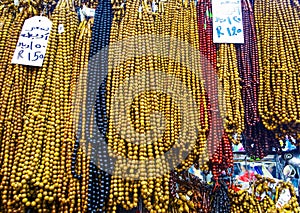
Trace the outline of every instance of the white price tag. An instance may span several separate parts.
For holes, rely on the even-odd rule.
[[[291,198],[291,195],[289,190],[288,189],[284,189],[280,195],[276,204],[276,208],[281,208],[286,204],[288,203]]]
[[[49,38],[52,25],[52,23],[47,17],[41,16],[35,16],[26,20],[25,20],[24,24],[22,28],[16,48],[13,56],[12,63],[17,64],[27,65],[40,67],[42,66]]]
[[[155,1],[153,1],[152,4],[152,12],[154,12],[158,11],[158,9],[157,5]]]
[[[83,13],[82,9],[80,7],[79,12],[80,21],[83,21],[85,19],[85,15]]]
[[[19,0],[14,0],[14,4],[15,6],[19,6]]]
[[[88,17],[94,17],[95,15],[95,9],[89,8],[84,5],[82,11],[83,14]]]
[[[213,43],[244,43],[243,24],[241,6],[241,0],[212,0],[213,27]]]
[[[60,34],[64,32],[64,25],[63,24],[59,24],[58,27],[58,33]]]

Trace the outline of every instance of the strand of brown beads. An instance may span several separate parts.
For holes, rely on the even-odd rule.
[[[14,14],[7,9],[4,5],[2,5],[0,21],[0,67],[1,71],[0,74],[0,88],[4,87],[3,86],[5,74],[5,69],[4,67],[6,63],[7,65],[8,59],[8,51],[9,43],[11,42],[9,34],[9,30],[12,26],[13,24],[13,20]],[[1,89],[0,91],[0,97],[1,95]]]
[[[134,185],[134,189],[131,184],[133,182],[131,181],[122,180],[119,175],[121,175],[116,167],[113,175],[111,179],[111,186],[109,194],[108,205],[108,212],[116,212],[117,206],[121,204],[124,208],[133,208],[136,203],[137,205],[137,185]],[[118,66],[114,66],[114,61],[116,61],[115,64],[119,60],[122,54],[122,47],[117,48],[109,48],[108,65],[108,70],[107,85],[112,85],[106,87],[107,95],[107,107],[108,119],[109,119],[111,104],[110,106],[111,100],[110,99],[115,92],[117,85],[118,85],[116,81],[119,81],[119,73],[125,72],[126,66],[122,63]],[[116,11],[114,15],[110,37],[110,44],[117,42],[122,40],[122,37],[127,37],[129,32],[134,30],[132,24],[129,27],[127,24],[129,20],[129,15],[122,17],[119,14],[120,11]],[[115,155],[119,151],[120,156],[126,156],[126,148],[128,151],[128,155],[132,154],[132,149],[130,149],[129,145],[126,147],[124,141],[120,140],[119,143],[114,142],[114,137],[113,126],[109,121],[108,126],[108,131],[107,135],[108,145],[108,151],[110,155]],[[126,3],[126,14],[130,12],[134,6],[134,2],[133,1]],[[135,203],[133,204],[131,202],[130,195],[134,194]],[[115,2],[114,8],[118,6],[118,2]],[[131,12],[132,18],[136,15]],[[122,150],[118,150],[118,144],[121,149]],[[126,28],[126,24],[128,30],[122,30]],[[129,45],[124,42],[124,46]]]
[[[69,133],[73,130],[67,122],[70,117],[71,105],[70,86],[71,76],[73,71],[72,66],[74,42],[77,23],[77,18],[76,13],[71,10],[71,2],[61,1],[52,15],[53,23],[45,59],[42,67],[37,73],[35,80],[35,84],[31,92],[31,96],[28,109],[25,115],[25,124],[22,132],[22,136],[18,140],[18,145],[16,151],[16,157],[13,163],[12,175],[13,173],[14,200],[21,201],[24,205],[32,208],[40,212],[57,212],[68,211],[72,212],[74,208],[76,190],[74,180],[71,174],[71,157],[74,144],[74,137]],[[64,32],[58,32],[58,27],[61,23],[64,27]]]
[[[4,75],[1,77],[2,85],[0,99],[1,104],[0,119],[0,127],[1,131],[0,136],[0,152],[1,172],[0,187],[1,191],[0,211],[3,207],[3,212],[8,211],[15,202],[17,201],[13,200],[14,192],[13,188],[11,186],[14,180],[15,175],[12,171],[14,167],[13,162],[15,158],[15,148],[17,144],[17,138],[21,136],[21,131],[23,127],[23,117],[26,106],[26,100],[25,98],[27,91],[26,92],[27,81],[26,77],[36,70],[26,66],[11,64],[11,58],[24,22],[27,19],[37,14],[33,12],[32,5],[22,9],[22,12],[16,14],[15,20],[13,22],[10,29],[6,29],[8,34],[10,35],[10,39],[2,49],[1,56],[3,60],[1,64],[1,71]],[[15,209],[20,210],[20,206],[16,204]],[[9,17],[13,17],[8,15],[8,19],[5,21],[9,21]],[[6,22],[5,26],[9,26]]]
[[[224,98],[224,113],[225,121],[224,125],[225,131],[232,142],[237,144],[240,143],[241,134],[244,128],[244,108],[242,100],[241,92],[240,79],[238,71],[238,66],[237,62],[236,49],[233,44],[221,44],[217,50],[218,56],[217,55],[218,62],[217,67],[218,71],[218,75],[222,86],[222,90]]]
[[[74,127],[76,131],[79,127],[79,118],[81,110],[85,111],[86,102],[85,104],[87,93],[86,85],[87,77],[87,67],[88,63],[90,46],[92,34],[91,28],[93,24],[93,18],[88,20],[83,20],[80,24],[77,31],[76,38],[73,64],[76,65],[73,74],[71,84],[71,96],[73,97],[74,109],[73,111]],[[76,191],[75,198],[76,208],[73,210],[76,212],[86,212],[87,210],[88,182],[89,170],[87,166],[90,163],[88,155],[90,151],[84,146],[79,146],[84,144],[85,138],[82,138],[77,145],[75,143],[74,153],[72,161],[71,171],[73,176],[80,180],[76,180]],[[81,127],[81,134],[85,136],[85,124],[83,123]],[[85,122],[85,118],[83,118],[83,122]],[[71,131],[70,134],[75,133]],[[73,121],[71,117],[70,121]]]
[[[176,142],[179,136],[179,129],[183,128],[180,123],[180,109],[188,106],[186,102],[176,104],[174,98],[167,94],[155,90],[157,85],[163,84],[163,88],[173,88],[178,90],[179,86],[175,81],[166,81],[163,76],[164,72],[182,81],[187,88],[191,91],[202,114],[196,115],[191,114],[190,121],[194,121],[196,117],[203,122],[199,127],[200,131],[198,140],[191,144],[192,150],[188,158],[181,162],[181,170],[189,168],[195,161],[205,159],[206,149],[205,135],[208,130],[208,123],[204,87],[198,73],[191,73],[195,70],[200,73],[200,68],[194,54],[189,58],[187,46],[180,47],[180,42],[175,46],[169,41],[155,37],[148,39],[142,36],[159,35],[162,31],[164,36],[172,36],[180,41],[188,43],[197,50],[198,44],[196,22],[196,12],[194,3],[172,1],[165,3],[158,12],[153,12],[148,1],[128,1],[126,5],[126,12],[124,18],[119,14],[115,14],[111,34],[111,44],[122,42],[117,48],[111,48],[109,54],[109,68],[107,88],[107,106],[109,119],[108,132],[108,144],[110,155],[117,156],[116,169],[111,181],[111,188],[108,203],[108,211],[115,212],[118,205],[126,209],[130,209],[138,205],[138,198],[140,193],[146,208],[151,212],[164,212],[168,209],[169,197],[169,178],[168,163],[164,157],[164,153],[174,146],[182,153],[185,149],[181,144]],[[122,87],[122,98],[120,98],[120,105],[130,106],[130,110],[127,115],[131,122],[128,126],[133,126],[135,130],[122,126],[120,130],[127,134],[125,139],[120,135],[114,122],[128,119],[121,116],[122,113],[113,114],[114,95],[118,94],[119,86],[123,84],[127,85]],[[159,132],[159,126],[152,120],[150,114],[156,111],[165,113],[165,131],[162,136]],[[156,164],[140,165],[136,162],[147,160],[152,160],[156,158]],[[139,80],[133,79],[134,75],[142,74],[148,71],[149,75]],[[127,90],[143,91],[136,95],[128,94]],[[148,140],[154,138],[153,144],[146,144],[143,140]],[[142,144],[132,144],[136,139],[141,140]],[[144,137],[140,134],[147,134],[152,131],[153,135]],[[129,77],[133,78],[129,85],[125,82]],[[164,49],[169,45],[173,49],[169,51]],[[130,100],[123,98],[133,96]],[[131,36],[134,36],[134,40],[130,41]],[[158,69],[163,72],[154,72]],[[148,92],[142,90],[149,88]]]
[[[297,5],[290,1],[279,1],[257,1],[254,5],[254,11],[256,24],[256,28],[258,40],[259,59],[260,77],[261,82],[259,96],[259,112],[263,123],[266,128],[275,131],[277,139],[284,139],[285,135],[290,135],[298,140],[300,136],[299,133],[299,107],[300,102],[298,94],[299,88],[298,82],[299,78],[298,74],[299,68],[299,50],[300,44],[298,35],[300,31],[299,9],[297,9]],[[262,14],[266,14],[264,17]]]

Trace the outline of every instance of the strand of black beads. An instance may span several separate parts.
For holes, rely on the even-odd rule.
[[[88,75],[87,92],[87,111],[88,111],[86,124],[87,124],[89,129],[92,122],[93,124],[93,117],[92,110],[94,106],[95,102],[95,97],[97,89],[96,85],[100,79],[97,78],[97,74],[100,70],[100,57],[98,57],[101,49],[101,42],[103,35],[100,31],[103,27],[104,13],[104,0],[99,5],[96,10],[95,17],[95,22],[92,31],[92,41],[90,49],[92,52],[89,59]],[[99,204],[100,194],[100,184],[101,184],[99,180],[100,172],[96,165],[97,160],[98,158],[96,150],[97,148],[97,141],[94,137],[88,142],[91,149],[89,178],[88,201],[88,212],[97,212]]]
[[[76,138],[73,151],[72,155],[71,168],[71,172],[74,178],[81,180],[82,178],[82,176],[76,173],[75,166],[76,168],[76,163],[77,155],[80,143],[79,144],[79,140],[80,139]]]
[[[97,94],[96,105],[96,121],[100,132],[104,135],[106,135],[107,130],[108,126],[108,121],[106,107],[106,88],[107,78],[106,76],[103,82],[102,82],[100,86],[99,93]],[[105,166],[106,167],[106,171],[105,173],[102,169],[100,172],[101,172],[101,191],[103,192],[100,196],[100,203],[104,204],[105,203],[105,199],[108,197],[110,188],[109,189],[110,181],[110,175],[112,171],[111,172],[111,162],[108,161],[109,157],[107,154],[106,148],[106,144],[102,145],[104,146],[98,147],[103,150],[100,151],[102,154],[100,158],[100,164]],[[105,59],[109,56],[108,55],[104,56],[102,54],[102,58]],[[105,63],[101,63],[106,65],[106,71],[107,69],[107,60]]]
[[[230,202],[228,194],[228,188],[226,184],[223,180],[219,180],[217,184],[218,184],[214,191],[212,193],[211,203],[211,207],[210,212],[213,213],[229,213],[230,211]]]
[[[102,81],[97,94],[95,114],[96,118],[97,125],[101,133],[102,133],[105,137],[108,123],[106,112],[107,112],[106,107],[106,85],[107,79],[106,75],[108,71],[108,50],[106,47],[108,46],[110,37],[110,27],[111,29],[113,15],[112,14],[112,5],[106,1],[104,7],[104,12],[103,10],[104,17],[103,21],[106,28],[106,33],[103,37],[101,49],[101,55],[100,72],[105,75]],[[105,143],[99,144],[98,149],[98,154],[100,158],[100,164],[102,168],[100,171],[101,179],[100,189],[101,193],[99,199],[99,208],[102,210],[105,204],[105,201],[108,196],[110,188],[109,186],[110,180],[110,176],[108,173],[108,171],[112,165],[112,162],[109,162],[109,157],[107,151],[107,145],[106,140],[101,140]]]
[[[92,118],[92,111],[94,104],[94,97],[92,93],[96,91],[94,87],[91,87],[97,83],[96,78],[94,75],[97,71],[97,58],[98,46],[100,38],[99,33],[99,28],[101,23],[103,8],[103,2],[102,0],[96,9],[95,13],[95,17],[94,24],[92,28],[92,37],[90,46],[89,59],[87,79],[86,86],[87,88],[86,101],[81,112],[81,119],[84,113],[86,114],[85,119],[87,120],[83,121],[82,118],[78,123],[78,130],[77,134],[79,135],[79,139],[87,139],[82,143],[86,144],[81,144],[86,150],[86,152],[90,161],[89,164],[88,192],[87,205],[87,212],[94,212],[97,210],[96,201],[97,203],[96,192],[100,190],[99,184],[99,180],[97,177],[97,168],[94,163],[95,161],[95,153],[94,149],[95,145],[90,139],[90,125]],[[81,132],[83,122],[85,125],[85,133]]]
[[[107,197],[108,197],[110,180],[110,175],[106,172],[112,165],[107,154],[106,144],[106,140],[105,136],[107,127],[106,106],[105,99],[106,78],[108,67],[108,51],[107,47],[109,43],[110,30],[112,21],[112,7],[109,1],[105,0],[100,3],[96,9],[94,26],[93,27],[92,37],[89,60],[87,91],[87,129],[92,124],[96,123],[98,133],[93,132],[93,134],[100,135],[100,138],[94,137],[87,142],[91,144],[91,153],[90,174],[88,194],[88,212],[104,212],[103,208]],[[94,107],[94,115],[91,111],[92,107]]]
[[[102,83],[101,83],[98,95],[97,94],[96,105],[96,121],[100,132],[104,135],[106,134],[108,126],[108,121],[106,109],[106,90],[107,76]]]
[[[104,109],[99,112],[102,112],[103,122],[100,122],[101,126],[103,126],[103,135],[106,135],[107,125],[108,121],[106,114],[106,102],[105,104],[106,98],[105,96],[106,92],[106,87],[108,67],[108,50],[106,47],[108,46],[110,39],[110,31],[112,24],[113,17],[112,6],[110,2],[111,1],[105,1],[105,7],[107,10],[105,22],[106,28],[106,34],[104,37],[102,47],[106,51],[101,51],[101,63],[102,66],[100,71],[106,75],[101,84],[100,89],[101,105]],[[105,140],[105,144],[104,144],[100,146],[102,150],[100,150],[99,154],[101,154],[100,157],[100,164],[104,166],[105,170],[101,170],[101,185],[100,205],[100,209],[103,209],[105,202],[108,197],[110,189],[110,174],[108,172],[111,168],[113,164],[112,163],[112,162],[108,160],[110,159],[108,155],[107,149],[103,150],[106,146],[107,144]],[[98,112],[96,109],[96,113]]]

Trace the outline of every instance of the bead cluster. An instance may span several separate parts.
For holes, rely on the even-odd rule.
[[[118,204],[126,209],[130,209],[138,205],[138,198],[140,193],[147,209],[151,212],[167,212],[169,200],[169,181],[170,175],[163,168],[168,167],[167,162],[163,160],[144,169],[142,165],[138,165],[126,163],[128,158],[131,162],[140,160],[157,159],[171,148],[176,147],[183,151],[184,149],[177,141],[180,128],[180,107],[176,103],[173,97],[158,91],[144,91],[134,97],[130,106],[130,110],[127,115],[131,122],[128,126],[133,126],[134,130],[124,128],[120,131],[126,131],[126,140],[118,134],[118,130],[114,125],[113,117],[115,117],[112,104],[119,86],[125,83],[127,79],[145,71],[152,72],[149,81],[141,82],[130,82],[129,89],[134,88],[138,91],[145,83],[147,88],[154,88],[161,80],[159,74],[155,73],[156,69],[175,76],[185,84],[192,93],[199,109],[201,124],[197,141],[191,144],[194,149],[180,165],[181,169],[186,169],[196,161],[200,160],[202,165],[205,160],[206,148],[205,140],[208,129],[208,114],[206,109],[207,105],[203,83],[191,71],[175,60],[174,56],[178,57],[183,63],[190,63],[187,52],[167,43],[155,43],[155,41],[140,38],[144,35],[170,36],[179,40],[189,42],[192,47],[198,49],[198,35],[196,25],[196,9],[193,2],[172,1],[164,3],[163,10],[153,13],[149,11],[149,2],[131,1],[126,1],[125,15],[121,16],[116,11],[112,27],[110,44],[122,41],[121,47],[109,49],[109,71],[107,79],[107,91],[108,129],[107,133],[109,153],[114,156],[120,156],[116,164],[115,173],[112,177],[108,205],[108,211],[116,212]],[[162,111],[166,119],[166,130],[162,136],[151,144],[144,143],[137,145],[132,143],[129,139],[136,138],[141,134],[151,131],[156,134],[153,128],[150,113]],[[142,52],[144,47],[151,54],[135,55],[133,51]],[[122,55],[131,56],[123,62],[118,64],[118,59],[122,58]],[[137,46],[132,46],[128,39],[133,37]],[[164,55],[162,51],[169,45],[168,55]],[[193,61],[193,65],[200,69],[198,62]],[[124,174],[128,175],[131,179],[122,178]],[[152,50],[157,51],[156,55],[149,51]],[[140,173],[136,173],[134,169],[139,169]],[[196,118],[192,117],[188,120],[192,121]],[[115,3],[116,8],[121,3]],[[127,93],[123,91],[125,98]],[[124,98],[124,102],[129,101]],[[143,180],[133,180],[139,178]],[[171,84],[169,86],[177,87]]]
[[[282,150],[278,139],[276,139],[275,134],[271,131],[265,128],[260,120],[258,109],[259,72],[257,41],[255,29],[254,15],[251,3],[249,0],[244,0],[242,3],[243,22],[244,34],[244,44],[240,45],[237,45],[237,55],[242,88],[242,94],[245,113],[245,128],[242,141],[244,147],[248,155],[254,158],[262,158],[271,153],[274,147],[278,153]]]
[[[1,105],[0,116],[0,172],[0,211],[11,208],[10,206],[16,202],[12,197],[17,193],[11,186],[16,175],[13,171],[15,169],[14,162],[16,158],[15,152],[17,144],[17,139],[22,135],[23,121],[23,117],[26,110],[28,109],[29,101],[34,85],[38,69],[24,66],[11,64],[11,61],[18,38],[25,20],[36,14],[28,5],[21,12],[17,12],[10,14],[10,11],[2,7],[1,26],[1,65],[0,83],[1,87],[0,92],[0,101]],[[23,206],[19,203],[15,205],[15,209],[21,210]]]
[[[15,191],[14,200],[19,201],[32,208],[36,208],[41,211],[48,209],[63,211],[67,209],[71,212],[75,210],[76,184],[71,174],[71,156],[74,143],[74,137],[72,125],[70,124],[71,102],[71,81],[73,69],[72,65],[75,37],[78,22],[76,13],[72,11],[70,2],[62,1],[56,8],[52,15],[52,20],[53,24],[46,56],[42,68],[38,71],[34,87],[31,96],[28,109],[25,114],[24,126],[21,136],[18,140],[12,172],[14,178],[10,177],[11,183]],[[59,23],[64,26],[64,33],[57,32]],[[57,201],[61,204],[58,206],[54,205]]]
[[[231,212],[250,212],[254,213],[259,212],[274,212],[278,213],[289,212],[299,212],[300,208],[297,199],[294,187],[291,183],[287,182],[280,181],[278,182],[273,179],[262,177],[258,175],[256,177],[257,180],[250,186],[249,190],[246,189],[235,192],[233,189],[229,189],[230,199],[232,206]],[[278,205],[279,200],[283,190],[288,190],[291,197],[286,204],[282,205]]]
[[[285,135],[290,135],[296,139],[300,138],[299,129],[299,111],[300,107],[299,86],[299,75],[298,77],[300,59],[299,42],[300,22],[298,2],[286,0],[282,1],[263,1],[259,0],[254,2],[254,11],[256,27],[259,54],[260,84],[258,106],[262,122],[267,129],[274,131],[278,139],[284,139]]]
[[[0,212],[18,212],[30,210],[37,212],[81,212],[87,210],[87,191],[88,179],[87,158],[85,152],[75,144],[75,135],[73,123],[72,104],[75,86],[80,71],[86,64],[88,57],[84,52],[89,50],[89,41],[91,37],[91,21],[85,21],[78,27],[77,15],[73,9],[71,2],[61,1],[51,15],[51,19],[53,23],[46,54],[42,68],[40,68],[11,64],[11,59],[23,24],[26,19],[38,14],[43,8],[33,6],[40,3],[26,1],[26,4],[20,3],[20,12],[17,10],[10,14],[6,9],[1,10],[1,28],[5,31],[1,31],[1,90],[0,97],[2,105],[0,115],[1,137],[0,141],[1,181],[0,186],[1,190]],[[64,32],[58,32],[59,23],[64,26]]]
[[[188,174],[188,172],[184,172],[176,175],[176,180],[177,186],[175,190],[175,193],[172,198],[169,212],[175,213],[190,212],[198,212],[207,213],[211,211],[211,204],[210,206],[211,201],[213,185],[210,185],[191,174]]]
[[[197,212],[207,213],[211,212],[222,213],[230,213],[230,201],[228,195],[228,188],[227,183],[221,180],[212,184],[202,181],[197,177],[185,171],[181,173],[176,174],[176,180],[177,186],[175,190],[175,194],[172,194],[172,197],[169,212],[176,213],[180,213],[184,212],[188,213]]]

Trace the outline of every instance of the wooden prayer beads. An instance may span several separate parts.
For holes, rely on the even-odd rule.
[[[91,31],[90,21],[82,23],[78,29],[77,15],[72,8],[72,3],[62,0],[50,18],[53,23],[43,67],[39,68],[11,64],[11,58],[24,20],[38,14],[37,9],[33,9],[31,5],[22,5],[23,9],[17,14],[10,31],[1,32],[1,61],[1,83],[2,87],[0,97],[2,103],[0,124],[1,130],[0,148],[1,170],[1,187],[0,212],[19,212],[31,209],[37,212],[81,212],[87,208],[87,181],[86,156],[81,149],[76,148],[77,152],[77,158],[73,163],[72,156],[75,139],[72,110],[72,96],[74,92],[74,88],[78,75],[89,57],[76,58],[73,62],[73,49],[77,57],[80,52],[81,45],[88,50]],[[4,19],[3,29],[9,30],[9,21],[13,16],[9,15]],[[82,182],[72,176],[76,165],[77,172],[82,176]],[[58,24],[64,25],[64,32],[58,32]],[[3,46],[7,35],[11,36],[8,45]],[[82,33],[86,33],[85,38]]]
[[[181,170],[187,168],[197,161],[201,164],[207,160],[205,139],[208,129],[208,114],[204,86],[198,75],[200,71],[197,59],[193,54],[189,60],[187,49],[178,50],[177,45],[171,45],[166,38],[170,36],[184,42],[189,42],[192,48],[198,49],[198,34],[196,30],[196,12],[194,3],[186,1],[184,3],[175,1],[164,3],[164,11],[152,12],[149,2],[126,1],[126,11],[124,17],[119,14],[115,15],[112,28],[110,44],[121,43],[120,47],[110,49],[109,62],[109,69],[107,85],[107,104],[109,122],[107,135],[110,156],[118,156],[115,173],[112,177],[108,206],[109,211],[115,212],[117,204],[129,210],[138,204],[138,194],[140,193],[146,208],[152,212],[164,212],[168,209],[169,197],[169,171],[165,169],[169,167],[169,163],[161,157],[170,149],[176,147],[181,153],[187,149],[177,142],[181,128],[188,128],[180,124],[181,115],[180,108],[188,106],[186,102],[181,103],[167,93],[156,91],[156,85],[160,87],[164,80],[161,76],[166,73],[181,81],[191,91],[197,105],[197,115],[190,114],[186,115],[191,123],[196,119],[201,121],[197,140],[191,142],[192,149],[187,158],[180,162],[176,162],[176,156],[170,160],[175,167],[179,165]],[[114,118],[114,95],[118,94],[118,88],[128,80],[136,75],[143,74],[143,72],[150,72],[149,79],[142,77],[140,81],[132,80],[123,90],[123,95],[119,100],[130,106],[127,115],[131,122],[126,126],[131,126],[133,130],[124,127],[120,129],[114,126],[116,121],[124,120],[120,115]],[[166,127],[161,137],[157,131],[155,120],[151,121],[151,112],[164,112]],[[142,144],[134,144],[134,139],[143,138],[138,134],[147,134],[152,131],[151,137],[156,139],[150,144],[142,140]],[[143,165],[135,165],[134,161],[158,159],[157,164],[150,164],[148,168]],[[130,96],[126,90],[142,91],[131,98],[131,103],[127,103],[128,100],[122,98]],[[173,87],[177,90],[180,86],[174,82],[166,82],[164,88]],[[147,39],[142,36],[158,35],[160,39]],[[188,65],[192,62],[192,67],[196,67],[195,73],[183,64]],[[117,131],[126,132],[126,138],[120,135]],[[143,88],[151,88],[144,92]],[[170,50],[165,48],[170,45]],[[124,59],[123,55],[128,56]],[[138,168],[138,172],[134,171]],[[180,63],[175,60],[180,60]]]
[[[300,211],[300,208],[296,197],[295,190],[292,184],[281,181],[277,182],[275,180],[268,178],[264,178],[258,175],[256,175],[257,180],[253,183],[248,190],[241,190],[237,192],[231,189],[229,190],[231,203],[232,207],[231,212],[252,212],[250,213],[267,212],[281,213],[288,212],[293,212],[295,213]],[[284,190],[288,190],[291,197],[285,205],[279,205],[280,203],[279,198],[283,191]]]
[[[300,136],[299,131],[299,111],[300,107],[299,90],[299,78],[298,74],[299,70],[299,49],[300,45],[299,38],[300,29],[299,10],[298,3],[295,4],[296,1],[291,1],[287,0],[281,1],[280,0],[264,1],[259,0],[254,2],[254,10],[257,36],[258,40],[260,79],[259,102],[259,112],[263,123],[266,128],[275,132],[278,139],[284,139],[287,134],[298,140]]]
[[[35,68],[31,68],[24,66],[11,64],[11,59],[23,24],[26,19],[31,17],[36,14],[27,7],[14,17],[15,14],[7,14],[6,18],[2,17],[0,21],[4,21],[2,36],[0,41],[7,43],[2,43],[0,56],[1,60],[1,69],[0,80],[1,84],[0,97],[1,108],[0,113],[0,165],[1,172],[0,181],[0,193],[1,197],[0,206],[0,210],[9,209],[11,204],[17,203],[13,198],[14,191],[11,186],[17,174],[12,172],[14,168],[13,163],[16,157],[15,154],[15,148],[17,144],[17,140],[21,135],[23,124],[23,117],[29,103],[28,95],[30,95],[33,86],[35,82],[35,77],[37,73]],[[21,206],[17,204],[15,208],[21,210]],[[28,82],[26,78],[30,79]]]
[[[225,121],[224,127],[226,132],[233,143],[240,143],[241,135],[243,131],[244,127],[244,108],[242,100],[241,92],[240,79],[238,71],[238,66],[235,46],[232,44],[220,44],[219,48],[217,51],[218,57],[217,55],[218,64],[217,66],[219,79],[222,85],[224,102],[223,110]]]

